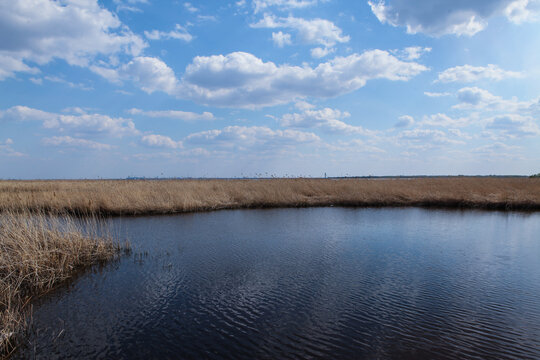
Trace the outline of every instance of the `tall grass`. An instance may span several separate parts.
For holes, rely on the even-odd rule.
[[[338,206],[423,206],[468,207],[504,209],[540,209],[540,178],[453,177],[448,178],[392,179],[281,179],[247,180],[107,180],[81,181],[0,181],[0,210],[23,211],[43,211],[54,213],[120,215],[157,214],[240,208],[269,207]]]
[[[0,358],[14,348],[16,336],[24,329],[27,306],[33,298],[49,291],[62,282],[71,277],[78,271],[92,265],[108,261],[116,257],[120,251],[120,246],[114,243],[110,235],[101,229],[102,225],[98,220],[90,218],[84,221],[76,220],[69,216],[52,217],[40,212],[36,213],[3,211],[0,215]]]

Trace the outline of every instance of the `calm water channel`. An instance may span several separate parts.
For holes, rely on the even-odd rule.
[[[128,237],[135,248],[134,254],[105,269],[82,275],[66,289],[61,289],[43,299],[34,308],[33,326],[28,344],[15,357],[128,359],[207,358],[367,358],[438,358],[445,359],[468,358],[540,358],[540,213],[423,210],[419,209],[370,209],[314,208],[309,209],[243,210],[168,216],[120,218],[111,220],[122,237]]]

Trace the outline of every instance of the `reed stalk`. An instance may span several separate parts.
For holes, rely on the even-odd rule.
[[[113,259],[119,255],[122,246],[115,243],[103,223],[95,218],[75,219],[68,215],[52,217],[42,212],[20,212],[4,211],[0,216],[0,359],[14,349],[17,339],[25,328],[29,305],[32,299],[44,294],[73,276],[78,272],[94,264],[102,264]]]

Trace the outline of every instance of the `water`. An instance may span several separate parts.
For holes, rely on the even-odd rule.
[[[33,327],[28,344],[15,357],[128,359],[203,358],[412,358],[471,358],[540,358],[540,214],[409,209],[368,209],[314,208],[309,209],[243,210],[169,216],[119,218],[113,220],[122,236],[128,236],[135,248],[134,254],[109,267],[83,275],[69,286],[46,297],[34,308]]]

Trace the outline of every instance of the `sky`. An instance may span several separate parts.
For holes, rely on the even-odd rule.
[[[256,0],[187,2],[147,0],[0,0],[0,179],[166,177],[374,176],[391,175],[528,175],[540,172],[540,0],[356,0]]]

